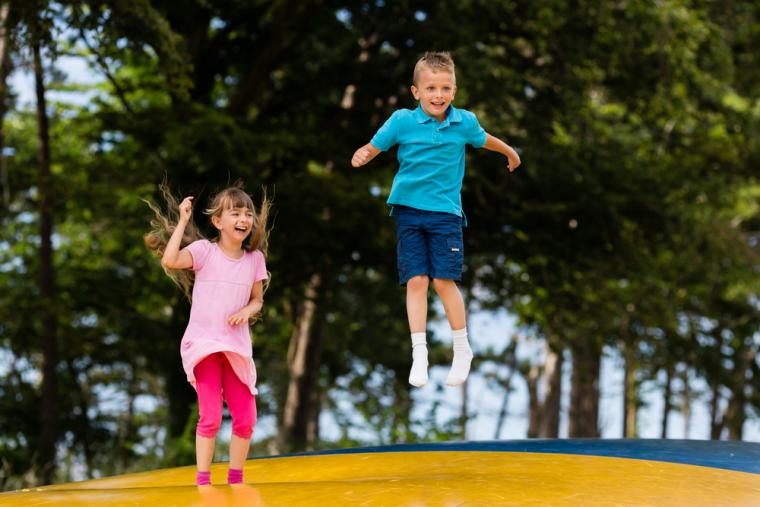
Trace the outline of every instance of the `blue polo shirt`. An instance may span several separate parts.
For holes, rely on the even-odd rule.
[[[398,144],[399,169],[394,179],[391,191],[387,202],[392,205],[402,205],[424,210],[450,213],[462,216],[461,189],[465,164],[465,145],[469,144],[477,148],[482,147],[486,141],[486,134],[473,113],[462,109],[457,109],[450,105],[444,122],[439,122],[425,113],[419,105],[415,110],[403,109],[395,111],[370,141],[371,145],[383,152]]]

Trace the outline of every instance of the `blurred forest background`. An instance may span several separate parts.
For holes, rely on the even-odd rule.
[[[475,111],[486,130],[520,149],[524,165],[511,175],[502,156],[470,149],[463,197],[470,225],[466,230],[466,270],[462,288],[472,312],[507,312],[517,324],[478,355],[472,378],[485,378],[486,396],[501,400],[500,428],[515,385],[525,387],[526,437],[599,437],[600,364],[607,354],[621,358],[622,437],[637,437],[645,392],[662,399],[657,434],[665,437],[675,414],[689,422],[696,402],[709,407],[707,438],[742,439],[747,426],[760,417],[758,230],[760,226],[760,3],[749,1],[546,0],[332,1],[272,0],[5,0],[0,2],[0,201],[0,485],[2,489],[194,463],[195,396],[182,371],[178,348],[190,307],[141,242],[151,214],[143,199],[158,202],[157,186],[165,177],[177,195],[194,194],[200,204],[228,183],[240,179],[258,202],[265,186],[276,205],[268,266],[272,274],[262,321],[253,326],[254,350],[260,377],[259,415],[276,421],[270,434],[254,436],[253,455],[385,443],[494,437],[465,433],[480,408],[455,389],[462,408],[442,421],[438,402],[419,414],[407,380],[410,352],[402,289],[397,284],[394,228],[384,203],[397,164],[392,153],[359,170],[350,167],[350,157],[397,107],[415,107],[408,88],[414,62],[424,50],[450,49],[457,64],[457,106]],[[97,78],[87,85],[67,78],[58,62],[79,58]],[[20,72],[32,76],[34,102],[23,105],[9,79]],[[449,361],[448,336],[434,335],[433,363]],[[337,430],[328,439],[322,426],[327,414]],[[198,205],[196,223],[208,224]]]

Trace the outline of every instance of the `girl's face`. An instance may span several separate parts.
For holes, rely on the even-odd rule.
[[[417,84],[412,86],[411,90],[415,99],[419,101],[422,108],[425,113],[441,122],[445,119],[447,110],[453,99],[456,91],[456,87],[454,75],[448,72],[443,71],[435,72],[429,69],[423,69],[419,74],[417,80]]]
[[[236,242],[242,243],[248,236],[252,232],[254,215],[252,210],[247,207],[224,208],[221,215],[216,215],[211,218],[214,225],[220,232],[220,237]]]

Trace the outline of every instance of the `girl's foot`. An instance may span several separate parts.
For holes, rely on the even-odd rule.
[[[228,471],[228,484],[232,485],[235,484],[241,484],[243,481],[243,470],[231,469],[231,467]]]
[[[196,480],[196,485],[198,486],[202,486],[211,485],[210,475],[210,471],[203,472],[199,471],[197,471]]]

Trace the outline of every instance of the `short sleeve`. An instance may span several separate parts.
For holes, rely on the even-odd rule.
[[[377,132],[371,140],[369,144],[382,151],[386,151],[398,142],[398,129],[399,111],[396,111],[390,116]]]
[[[254,283],[268,278],[268,275],[264,256],[261,251],[257,250],[253,252],[254,266]]]
[[[480,125],[476,115],[468,111],[466,125],[466,144],[469,144],[476,148],[480,148],[484,146],[486,142],[486,132]]]
[[[192,256],[193,260],[192,271],[198,271],[203,268],[208,258],[212,248],[211,244],[208,240],[202,239],[204,240],[198,240],[191,243],[185,248]]]

